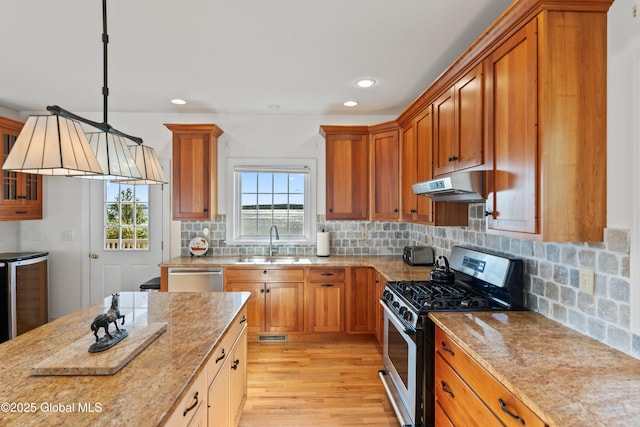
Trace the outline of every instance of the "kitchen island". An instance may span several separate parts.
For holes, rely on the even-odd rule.
[[[244,309],[248,298],[247,293],[162,293],[120,292],[120,312],[126,315],[124,329],[128,325],[161,322],[167,322],[167,330],[118,372],[112,375],[90,376],[31,376],[31,369],[44,359],[81,340],[93,337],[90,325],[95,316],[105,311],[110,306],[111,296],[107,297],[104,302],[87,306],[0,345],[0,425],[39,426],[78,425],[162,426],[186,396],[194,381],[206,371],[208,359],[222,339],[227,339],[225,334]]]
[[[498,417],[510,410],[513,415],[505,417],[514,425],[519,425],[514,415],[525,416],[525,410],[510,408],[506,396],[512,394],[549,427],[616,426],[640,426],[640,361],[529,310],[500,313],[490,312],[460,313],[447,312],[429,313],[430,317],[444,334],[436,343],[436,350],[449,359],[469,356],[476,365],[475,372],[461,379],[472,388],[478,387],[476,391],[489,410]],[[508,404],[501,410],[497,399],[482,399],[482,392],[488,390],[486,377],[481,377],[478,370],[484,370],[502,387],[501,398]],[[469,363],[464,363],[464,369],[470,374]],[[456,346],[465,354],[455,351]],[[452,384],[442,384],[443,389]],[[454,394],[462,399],[462,393]],[[527,421],[526,425],[536,425]]]

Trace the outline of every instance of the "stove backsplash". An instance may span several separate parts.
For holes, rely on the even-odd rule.
[[[320,214],[317,220],[317,227],[331,232],[331,255],[401,255],[404,246],[427,245],[434,247],[436,255],[449,255],[452,246],[459,245],[522,258],[525,262],[525,302],[527,307],[575,330],[640,359],[640,336],[630,332],[630,229],[606,229],[604,243],[544,243],[485,234],[484,204],[471,204],[469,210],[469,225],[465,227],[436,227],[407,223],[368,221],[328,221]],[[223,216],[216,222],[182,222],[182,255],[188,255],[187,243],[206,226],[212,231],[210,239],[210,255],[241,255],[266,254],[267,246],[225,245],[225,220]],[[596,274],[596,291],[594,297],[578,291],[578,273],[580,268],[594,269]],[[292,245],[275,244],[282,255],[315,256],[316,244]]]

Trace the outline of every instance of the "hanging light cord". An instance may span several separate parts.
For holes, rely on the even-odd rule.
[[[107,0],[102,0],[102,15],[103,31],[102,35],[103,51],[103,85],[102,89],[103,101],[103,123],[99,123],[74,114],[56,105],[52,106],[47,106],[47,110],[53,114],[84,123],[99,129],[99,130],[117,135],[128,139],[140,145],[144,144],[142,138],[131,136],[115,129],[108,124],[108,97],[109,93],[108,82],[108,69],[107,65],[108,57],[108,46],[109,38],[107,30]]]

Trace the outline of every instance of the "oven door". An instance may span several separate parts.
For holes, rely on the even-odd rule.
[[[384,299],[378,302],[384,307],[384,330],[383,361],[385,370],[379,373],[401,425],[416,425],[416,414],[420,418],[417,407],[420,403],[416,395],[417,387],[417,374],[416,370],[417,362],[417,331],[407,327],[387,305]]]

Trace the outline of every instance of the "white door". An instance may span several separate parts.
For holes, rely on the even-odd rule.
[[[164,214],[168,211],[168,185],[141,185],[135,186],[123,184],[108,187],[103,180],[90,181],[90,215],[89,224],[90,232],[89,271],[90,283],[88,291],[89,303],[99,302],[106,296],[119,291],[138,291],[141,284],[152,278],[161,276],[159,265],[165,257],[163,247],[163,238],[168,228],[168,215]],[[140,205],[136,210],[136,215],[147,218],[148,230],[148,240],[144,234],[145,221],[138,221],[135,227],[122,227],[125,231],[115,235],[116,227],[106,224],[107,210],[113,215],[122,217],[125,223],[131,222],[132,210],[117,209],[116,205],[127,205],[130,209],[134,198]],[[135,245],[140,249],[131,249]]]

